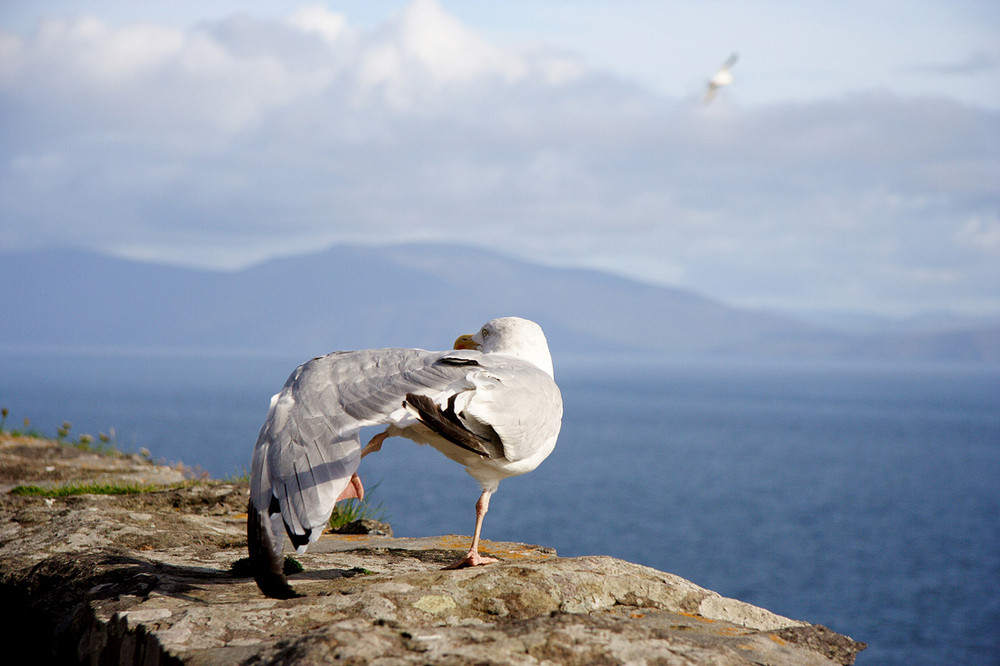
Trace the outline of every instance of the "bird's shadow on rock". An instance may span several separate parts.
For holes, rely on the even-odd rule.
[[[91,599],[109,598],[130,595],[145,597],[154,590],[159,594],[195,602],[206,601],[191,594],[194,590],[205,589],[218,585],[230,585],[236,580],[228,570],[207,566],[167,563],[134,555],[130,553],[113,552],[105,554],[94,563],[99,577],[106,580],[90,588],[87,596]]]
[[[208,585],[229,582],[233,580],[225,571],[204,567],[169,564],[139,557],[126,551],[110,549],[83,554],[56,554],[45,559],[15,576],[18,580],[11,580],[12,588],[22,592],[28,605],[42,609],[47,607],[66,608],[87,602],[112,600],[128,597],[146,598],[154,590],[161,594],[193,599],[188,593],[194,589]]]

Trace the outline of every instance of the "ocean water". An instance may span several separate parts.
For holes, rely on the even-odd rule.
[[[677,574],[698,584],[790,617],[815,622],[869,643],[858,664],[1000,664],[1000,367],[988,367],[597,358],[555,359],[565,404],[563,428],[556,450],[534,473],[502,482],[485,522],[484,538],[532,542],[554,547],[563,555],[608,554]],[[200,466],[216,477],[244,472],[270,397],[301,359],[225,356],[1,353],[0,404],[10,410],[7,427],[19,427],[24,416],[46,435],[68,420],[74,433],[113,433],[120,449],[150,449],[154,458]],[[394,439],[363,463],[360,474],[400,536],[471,532],[478,487],[461,469],[431,449]]]

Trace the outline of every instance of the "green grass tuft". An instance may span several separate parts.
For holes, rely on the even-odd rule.
[[[6,421],[9,414],[8,408],[4,407],[0,409],[1,418],[0,416],[0,434],[7,435],[13,437],[23,437],[40,439],[45,437],[35,429],[30,427],[32,422],[26,416],[23,420],[23,429],[6,429]]]
[[[10,494],[22,496],[47,497],[63,497],[90,494],[101,495],[122,495],[158,492],[189,487],[199,484],[200,480],[188,480],[165,485],[132,483],[102,482],[69,483],[55,486],[23,485],[17,486],[10,490]]]
[[[362,567],[354,567],[349,570],[347,575],[351,576],[356,575],[373,575],[375,572]]]
[[[334,508],[329,521],[329,528],[338,529],[357,520],[369,519],[384,522],[388,521],[387,513],[382,503],[374,504],[370,501],[372,493],[378,486],[377,484],[365,493],[367,499],[363,500],[352,499],[340,502]]]
[[[224,480],[229,483],[249,483],[250,479],[250,473],[243,465],[242,468],[234,471],[234,473],[226,476]]]
[[[57,430],[56,441],[62,444],[69,445],[81,450],[109,456],[120,456],[124,455],[117,447],[114,429],[110,429],[110,435],[103,433],[98,434],[99,443],[95,443],[95,438],[89,434],[80,434],[75,441],[68,439],[73,424],[64,420]],[[13,437],[23,437],[35,439],[44,439],[48,437],[31,426],[31,421],[26,416],[23,420],[23,429],[6,429],[6,421],[9,414],[9,408],[3,407],[0,410],[0,434]]]
[[[289,555],[285,557],[283,565],[283,571],[286,575],[290,575],[303,572],[305,567],[296,559]]]
[[[133,494],[162,490],[164,487],[143,484],[129,483],[111,483],[91,482],[53,486],[23,485],[11,489],[10,494],[22,496],[53,497],[62,497],[89,494],[114,495]]]

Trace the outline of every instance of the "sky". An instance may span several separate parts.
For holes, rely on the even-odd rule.
[[[896,318],[935,313],[1000,318],[1000,4],[991,0],[794,2],[712,0],[696,3],[609,0],[491,3],[439,0],[336,2],[41,0],[0,7],[0,251],[76,246],[137,259],[227,270],[342,243],[445,242],[478,246],[547,265],[599,268],[648,282],[691,289],[736,306],[800,312],[858,312]],[[705,81],[734,52],[733,83],[704,105]]]

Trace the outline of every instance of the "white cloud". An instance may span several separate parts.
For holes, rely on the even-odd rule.
[[[421,63],[433,77],[441,81],[468,81],[476,77],[499,73],[515,78],[522,72],[515,58],[508,58],[499,50],[491,46],[478,34],[467,28],[443,10],[435,0],[416,0],[397,19],[397,42],[403,53]]]
[[[30,37],[0,32],[1,196],[0,245],[11,248],[49,243],[78,244],[174,262],[229,266],[342,241],[441,239],[476,243],[541,261],[606,267],[648,280],[681,284],[742,304],[811,308],[909,310],[955,306],[1000,312],[997,261],[1000,114],[948,100],[869,92],[810,102],[745,108],[723,96],[711,107],[660,97],[561,52],[494,45],[428,0],[418,0],[378,27],[362,30],[321,6],[304,7],[281,19],[233,18],[184,28],[150,24],[111,25],[94,18],[48,20]]]
[[[1000,260],[1000,213],[994,210],[991,215],[975,215],[967,219],[961,226],[956,234],[956,238],[959,243],[979,250]]]
[[[309,34],[316,34],[322,37],[326,42],[335,43],[344,33],[347,26],[346,16],[329,11],[324,5],[308,5],[297,10],[289,16],[288,23],[302,32]]]

